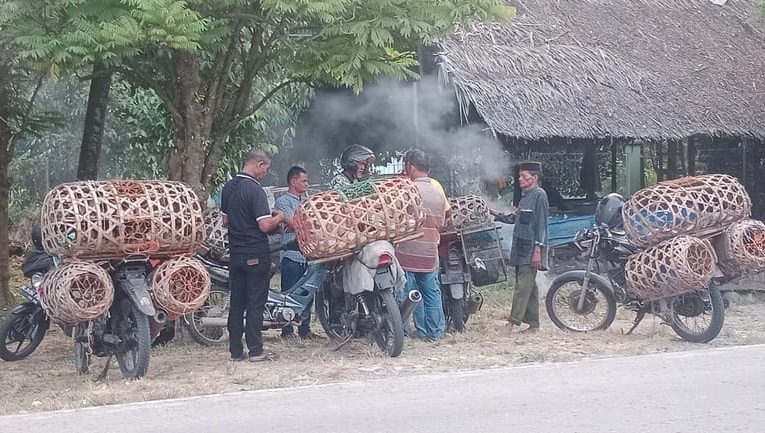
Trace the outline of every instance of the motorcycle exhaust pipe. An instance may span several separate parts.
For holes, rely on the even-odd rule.
[[[404,301],[400,303],[400,312],[403,322],[406,322],[412,314],[417,305],[422,301],[422,297],[421,293],[417,290],[413,290],[409,292],[407,297]]]
[[[200,323],[203,328],[223,328],[227,327],[228,317],[200,317]]]
[[[478,312],[481,308],[484,301],[483,295],[478,292],[472,292],[467,301],[467,310],[470,315],[474,314]]]
[[[156,313],[153,317],[153,319],[156,323],[161,324],[162,324],[166,323],[168,319],[168,315],[166,311],[159,309],[157,309]]]

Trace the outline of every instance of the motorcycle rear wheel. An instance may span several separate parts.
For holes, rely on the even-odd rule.
[[[122,374],[125,379],[137,379],[146,375],[149,367],[151,344],[151,336],[149,322],[149,317],[138,309],[132,302],[124,301],[119,317],[114,318],[111,320],[118,320],[122,323],[116,323],[117,328],[129,327],[129,331],[128,335],[129,341],[126,349],[115,354]],[[120,332],[121,337],[124,334]]]
[[[227,344],[229,340],[227,328],[204,328],[200,321],[202,317],[219,317],[228,313],[229,297],[229,292],[220,288],[213,287],[205,304],[198,310],[185,316],[184,324],[193,340],[204,346],[219,346]]]
[[[546,309],[552,322],[560,329],[575,332],[587,332],[597,330],[605,330],[614,322],[616,314],[616,301],[610,289],[605,287],[596,279],[589,279],[589,285],[586,289],[584,306],[579,310],[578,301],[583,289],[584,279],[582,275],[559,276],[552,284],[546,295],[545,302]],[[571,315],[570,319],[563,316]]]
[[[24,359],[33,353],[42,341],[49,326],[49,319],[43,315],[44,319],[35,322],[35,310],[16,313],[11,312],[6,319],[0,328],[0,359],[7,361],[16,361]]]
[[[448,312],[446,315],[447,329],[451,327],[458,332],[464,332],[466,323],[469,317],[466,313],[465,305],[466,301],[464,297],[460,299],[454,299],[447,295],[448,308]]]
[[[725,309],[722,296],[716,284],[710,283],[709,288],[688,294],[679,296],[670,300],[673,304],[672,313],[670,319],[670,327],[684,340],[696,343],[708,343],[718,336],[724,324]]]
[[[378,298],[376,304],[377,312],[382,320],[378,328],[374,333],[374,338],[377,344],[384,353],[391,357],[396,357],[400,355],[403,349],[404,337],[402,320],[398,305],[391,289],[386,289],[375,292]]]

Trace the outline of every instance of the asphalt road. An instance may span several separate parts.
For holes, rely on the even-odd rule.
[[[765,346],[761,345],[620,358],[590,360],[568,363],[534,365],[481,371],[389,378],[380,380],[239,393],[47,413],[0,417],[0,433],[29,432],[64,433],[107,432],[209,433],[270,432],[347,432],[360,433],[383,432],[461,433],[482,432],[554,433],[569,432],[641,432],[725,432],[765,432]]]

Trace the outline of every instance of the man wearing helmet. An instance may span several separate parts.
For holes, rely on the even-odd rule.
[[[522,191],[522,197],[514,214],[509,215],[495,214],[498,221],[515,225],[512,242],[509,264],[515,266],[516,280],[508,331],[512,332],[514,327],[526,323],[530,326],[522,331],[537,331],[539,327],[539,298],[536,277],[537,271],[547,269],[547,257],[548,245],[547,222],[549,214],[549,206],[546,192],[538,185],[541,174],[541,164],[537,162],[525,162],[518,165],[518,181]]]
[[[329,185],[333,189],[340,188],[362,180],[366,180],[369,176],[369,171],[376,158],[374,152],[370,149],[364,146],[358,144],[354,144],[347,147],[342,153],[340,157],[340,163],[343,171],[334,177]]]

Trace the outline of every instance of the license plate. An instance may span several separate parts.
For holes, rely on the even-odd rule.
[[[376,273],[374,278],[375,282],[379,288],[383,289],[392,288],[396,285],[392,274],[388,268],[383,269],[378,269]]]
[[[19,289],[21,293],[27,300],[35,302],[39,302],[39,296],[35,289],[32,288],[28,286],[24,286]]]
[[[469,275],[461,272],[457,273],[445,273],[441,274],[440,278],[442,284],[460,284],[465,283],[469,281]]]

